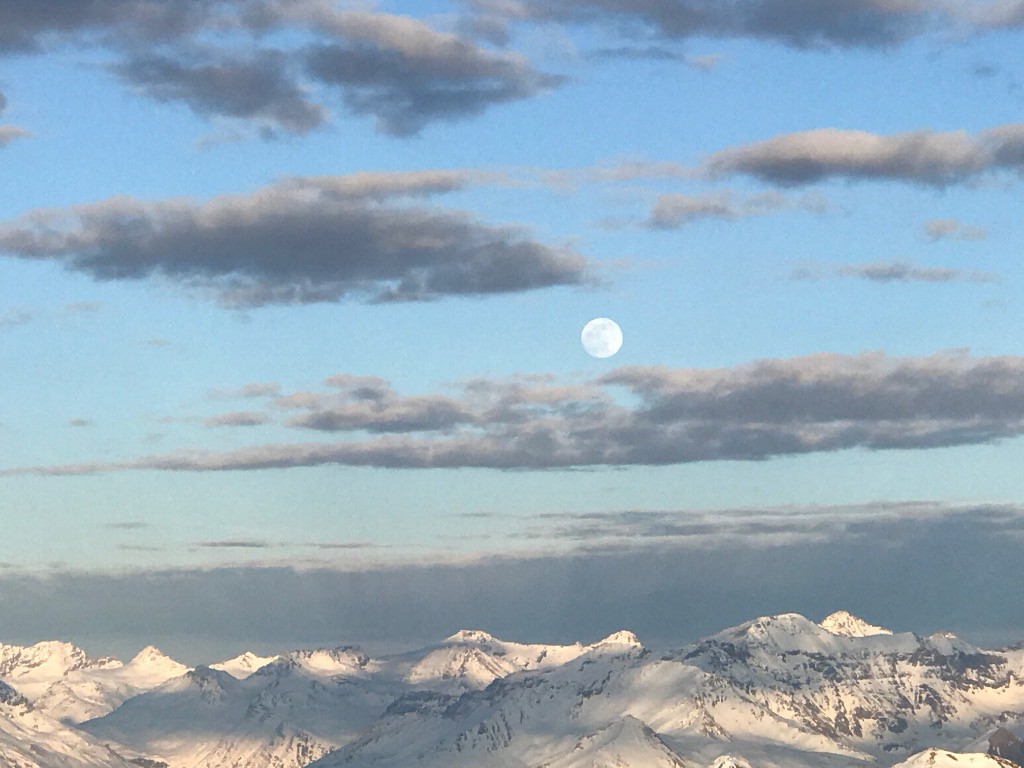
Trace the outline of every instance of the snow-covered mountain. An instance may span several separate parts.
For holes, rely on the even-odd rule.
[[[176,768],[392,768],[416,765],[425,768],[789,768],[944,768],[1007,768],[1024,749],[1013,733],[1024,727],[1024,649],[982,650],[947,632],[928,636],[893,632],[841,611],[817,623],[795,613],[761,617],[668,652],[649,651],[632,633],[621,631],[591,645],[545,645],[505,642],[479,630],[465,630],[420,651],[373,659],[355,647],[294,651],[266,657],[249,654],[190,670],[150,647],[126,664],[113,659],[90,660],[76,647],[54,642],[30,647],[0,646],[0,677],[12,684],[0,690],[0,765],[6,768],[68,768],[127,765]],[[77,722],[97,714],[74,730],[58,721]],[[16,690],[19,679],[32,695]]]
[[[4,768],[133,768],[130,764],[99,742],[35,710],[29,700],[10,685],[0,681],[0,765]]]

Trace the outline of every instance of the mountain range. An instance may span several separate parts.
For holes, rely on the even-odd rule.
[[[1015,734],[1024,726],[1024,648],[981,649],[952,634],[896,633],[840,611],[817,623],[795,613],[759,618],[678,648],[655,652],[624,630],[592,644],[553,645],[506,642],[481,631],[463,630],[434,645],[413,652],[372,658],[356,647],[299,650],[263,657],[248,652],[229,660],[189,668],[148,646],[127,663],[113,658],[92,659],[69,642],[45,642],[30,646],[0,645],[0,767],[7,768],[341,768],[417,766],[428,768],[855,768],[988,768],[1018,766],[1024,761],[1024,747]]]

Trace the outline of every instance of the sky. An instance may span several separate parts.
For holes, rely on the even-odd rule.
[[[1019,0],[649,0],[455,0],[411,4],[336,0],[0,1],[0,642],[70,639],[93,653],[130,654],[150,641],[188,661],[316,643],[409,648],[472,626],[519,641],[589,642],[625,626],[652,644],[677,645],[759,615],[795,610],[815,619],[842,608],[903,631],[955,630],[982,644],[1024,641],[1020,546],[1024,533],[1024,218],[1020,214],[1024,149],[1024,3]],[[613,318],[624,331],[621,351],[605,359],[587,356],[579,333],[595,317]]]

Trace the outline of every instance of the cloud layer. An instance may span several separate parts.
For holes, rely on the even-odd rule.
[[[247,196],[225,196],[202,204],[183,199],[148,203],[125,197],[61,210],[38,210],[0,227],[0,253],[26,259],[52,259],[100,280],[136,280],[159,275],[187,287],[214,293],[222,304],[239,307],[337,301],[355,296],[370,301],[423,301],[448,296],[475,296],[526,291],[558,285],[582,285],[590,282],[587,260],[572,251],[543,245],[515,228],[488,225],[464,213],[408,202],[461,187],[469,182],[468,175],[452,172],[413,172],[288,179]]]
[[[399,468],[456,468],[537,469],[592,466],[665,465],[704,461],[747,460],[848,449],[920,449],[988,443],[1024,434],[1024,357],[974,358],[965,353],[943,353],[919,358],[893,358],[878,352],[851,356],[820,354],[801,358],[761,361],[731,369],[707,370],[637,367],[620,368],[586,384],[564,385],[546,379],[473,380],[454,393],[401,396],[383,379],[340,376],[327,381],[333,391],[294,393],[274,399],[272,409],[287,414],[291,428],[340,434],[344,441],[263,445],[225,452],[185,452],[118,462],[3,470],[2,474],[79,474],[137,469],[176,471],[254,470],[331,464]]]
[[[537,519],[538,531],[575,547],[552,554],[483,559],[460,565],[388,565],[348,570],[323,566],[301,570],[285,567],[231,567],[134,572],[122,574],[55,572],[42,577],[0,573],[0,598],[6,642],[33,642],[58,636],[83,644],[94,654],[113,653],[128,657],[150,642],[192,664],[230,657],[246,649],[276,652],[285,648],[358,642],[406,647],[434,642],[462,628],[480,628],[507,639],[531,642],[590,642],[625,626],[651,647],[679,647],[704,635],[761,615],[797,611],[817,620],[841,608],[900,631],[955,630],[977,643],[1019,641],[1023,636],[1024,591],[1004,587],[1024,580],[1024,560],[1019,555],[1024,513],[1014,506],[960,506],[922,503],[846,507],[599,513]]]

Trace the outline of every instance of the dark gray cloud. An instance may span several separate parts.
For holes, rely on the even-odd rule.
[[[5,95],[0,91],[0,114],[1,116],[6,108],[7,102]]]
[[[539,243],[517,228],[488,225],[465,213],[410,202],[470,183],[471,177],[465,173],[419,172],[288,179],[246,196],[225,196],[202,204],[184,199],[150,203],[124,197],[62,210],[39,210],[0,226],[0,253],[26,259],[51,259],[100,280],[137,280],[159,275],[188,288],[215,295],[223,305],[238,307],[339,301],[354,298],[378,302],[432,300],[447,296],[476,296],[521,292],[561,285],[586,285],[592,282],[587,261],[575,252]]]
[[[643,512],[584,515],[577,521],[641,531],[670,523],[678,527],[730,531],[729,546],[694,546],[650,536],[625,544],[613,536],[600,552],[580,549],[512,558],[486,558],[460,565],[380,564],[357,571],[279,567],[228,567],[105,574],[76,572],[33,576],[7,572],[0,576],[0,609],[4,616],[4,642],[22,643],[61,637],[81,644],[93,653],[130,655],[149,642],[189,663],[225,658],[254,647],[265,652],[312,645],[333,646],[349,642],[409,646],[435,642],[462,628],[480,628],[507,639],[532,642],[592,642],[620,628],[633,629],[648,646],[678,647],[705,635],[762,615],[795,611],[817,620],[840,608],[899,631],[954,630],[977,642],[1011,642],[1023,639],[1024,592],[1006,586],[1024,581],[1024,558],[1018,556],[1024,513],[1014,506],[918,504],[697,512],[667,511],[645,520]],[[790,541],[778,536],[764,542],[764,526],[795,532]],[[571,528],[571,515],[549,522]]]
[[[381,130],[399,137],[416,133],[429,123],[473,116],[496,104],[526,98],[560,83],[560,78],[537,72],[524,58],[505,52],[485,49],[468,39],[438,31],[411,17],[363,11],[343,11],[325,0],[186,0],[177,3],[160,0],[41,0],[35,3],[0,0],[0,51],[32,52],[63,43],[105,47],[121,59],[112,69],[123,80],[157,100],[183,102],[202,117],[224,116],[257,122],[266,138],[281,132],[303,135],[324,123],[328,114],[304,78],[341,89],[343,100],[353,113],[375,117]],[[278,51],[258,48],[244,57],[238,51],[252,48],[275,32],[294,39],[294,47]]]
[[[121,80],[134,86],[149,96],[161,102],[182,101],[199,115],[206,117],[220,115],[257,121],[272,131],[283,131],[294,134],[305,134],[323,124],[327,117],[326,109],[311,100],[290,72],[287,57],[281,52],[264,50],[248,58],[228,58],[204,64],[186,63],[167,57],[156,56],[134,57],[114,66],[114,71]]]
[[[526,98],[559,85],[561,78],[539,73],[523,58],[509,53],[489,51],[450,34],[436,32],[417,20],[393,15],[350,12],[338,14],[330,20],[329,27],[342,41],[315,47],[308,52],[307,71],[318,81],[341,88],[345,105],[355,113],[375,116],[381,131],[401,136],[417,133],[430,121],[455,119],[478,114],[493,105]]]
[[[729,3],[716,0],[556,0],[473,0],[470,4],[482,18],[492,19],[575,22],[601,22],[615,26],[632,36],[653,36],[670,39],[685,39],[697,37],[737,37],[769,40],[797,48],[886,48],[936,29],[964,28],[983,29],[1020,24],[1011,11],[999,12],[1000,4],[987,4],[988,14],[964,4],[954,4],[932,0],[911,0],[883,3],[878,0],[752,0],[740,3]]]
[[[77,42],[93,39],[121,38],[136,41],[166,41],[201,28],[213,22],[215,12],[247,4],[230,0],[186,0],[170,3],[163,0],[35,0],[29,3],[18,0],[0,0],[0,51],[32,52],[44,47],[69,40]]]
[[[829,277],[860,279],[882,284],[891,283],[929,283],[933,284],[954,283],[996,283],[1000,280],[997,275],[983,271],[933,267],[921,267],[906,262],[895,261],[858,264],[845,264],[832,267],[827,270],[814,267],[805,267],[795,270],[791,276],[796,280],[817,280]]]
[[[72,418],[68,420],[68,426],[75,428],[80,428],[92,426],[94,422],[90,419],[84,418]]]
[[[927,222],[925,229],[927,235],[930,240],[935,241],[948,239],[960,241],[979,241],[987,238],[988,232],[984,228],[964,223],[954,219],[940,219]]]
[[[654,229],[676,229],[704,219],[734,220],[789,210],[801,210],[822,213],[828,210],[828,203],[822,198],[809,196],[798,198],[789,197],[778,192],[769,192],[740,199],[728,191],[723,193],[695,196],[680,194],[668,194],[660,196],[647,221],[647,226]]]
[[[989,172],[1001,170],[1024,171],[1024,124],[1012,124],[994,128],[974,136],[961,131],[951,132],[922,131],[885,136],[855,130],[821,129],[782,135],[758,143],[726,149],[711,156],[705,164],[705,171],[713,177],[738,174],[751,176],[772,184],[791,186],[817,182],[833,178],[891,180],[938,186],[967,182]]]
[[[66,475],[139,469],[174,471],[249,470],[337,464],[394,468],[452,468],[541,469],[563,467],[678,464],[701,461],[748,460],[849,449],[917,449],[984,444],[1024,434],[1024,358],[1011,356],[976,358],[960,351],[897,359],[878,352],[851,356],[820,354],[801,358],[765,360],[729,369],[708,370],[637,367],[619,368],[587,384],[559,385],[541,380],[471,381],[457,395],[398,396],[385,384],[359,383],[340,393],[302,393],[281,398],[276,406],[303,410],[292,426],[348,433],[344,442],[264,445],[224,452],[184,452],[122,461],[2,470],[0,474]],[[633,404],[621,404],[622,389]]]
[[[266,423],[270,419],[266,414],[248,411],[242,411],[238,412],[231,412],[210,417],[204,420],[204,425],[208,427],[247,427],[258,426]]]

